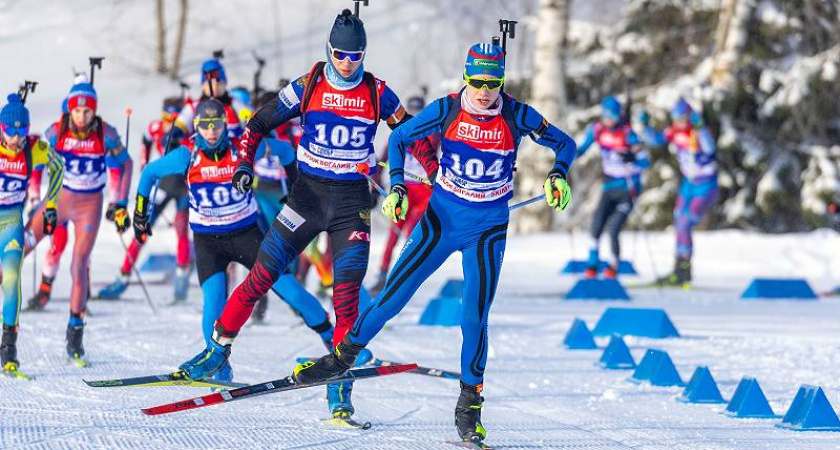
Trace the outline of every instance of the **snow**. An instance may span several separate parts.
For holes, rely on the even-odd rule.
[[[820,384],[833,404],[840,407],[840,365],[837,297],[814,302],[738,300],[751,277],[807,277],[817,291],[831,289],[840,273],[840,241],[833,231],[819,230],[811,233],[770,236],[737,231],[698,233],[695,266],[697,291],[630,289],[633,303],[562,301],[562,296],[575,280],[557,273],[569,257],[584,258],[588,241],[584,233],[510,237],[499,289],[490,318],[491,356],[487,364],[485,421],[490,443],[502,448],[779,449],[837,449],[836,433],[797,433],[773,428],[777,420],[735,420],[720,413],[724,406],[685,405],[674,400],[681,390],[627,383],[628,372],[600,370],[595,364],[601,351],[566,351],[559,345],[573,318],[580,317],[592,327],[607,306],[657,307],[666,309],[683,337],[669,340],[627,339],[637,362],[650,347],[668,350],[685,382],[697,365],[708,365],[727,399],[743,375],[757,377],[776,413],[784,414],[800,384]],[[69,277],[62,273],[55,284],[55,298],[43,314],[22,314],[19,355],[24,369],[38,378],[32,382],[0,378],[0,391],[4,412],[0,448],[201,449],[205,448],[446,449],[445,441],[456,437],[451,417],[458,392],[457,382],[407,374],[357,383],[354,395],[358,418],[373,422],[372,431],[332,429],[318,423],[327,415],[324,391],[320,388],[284,393],[153,419],[140,413],[139,408],[204,394],[206,389],[175,387],[92,389],[80,381],[169,371],[203,347],[200,328],[201,294],[194,286],[187,304],[166,308],[171,288],[155,285],[150,290],[162,313],[152,316],[136,285],[118,302],[91,301],[86,332],[86,348],[93,367],[81,370],[64,363],[63,334],[66,324]],[[460,257],[453,257],[425,284],[405,310],[369,346],[378,357],[458,371],[460,339],[458,328],[416,326],[421,311],[448,278],[460,276]],[[268,381],[288,375],[296,357],[323,354],[319,340],[281,302],[270,303],[267,325],[246,327],[235,342],[232,360],[238,382]],[[665,272],[672,262],[673,234],[627,232],[623,237],[626,258],[633,260],[644,281]],[[93,258],[93,282],[111,281],[120,247],[110,227],[103,227]],[[170,228],[154,235],[149,251],[167,251],[175,236]],[[378,261],[385,225],[375,221],[373,261]],[[30,260],[24,266],[24,293],[30,294]]]

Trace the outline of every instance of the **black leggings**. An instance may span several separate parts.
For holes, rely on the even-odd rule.
[[[619,189],[611,189],[603,192],[599,203],[594,214],[592,223],[591,236],[593,239],[593,248],[597,250],[600,237],[603,232],[605,227],[609,227],[608,229],[611,243],[612,255],[616,263],[620,260],[620,249],[619,234],[627,220],[633,208],[634,200],[628,191]]]

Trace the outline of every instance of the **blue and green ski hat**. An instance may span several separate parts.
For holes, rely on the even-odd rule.
[[[217,79],[222,82],[227,82],[226,74],[224,67],[218,59],[213,58],[207,60],[203,62],[201,69],[201,79],[202,83],[207,82],[207,73],[217,72],[218,74]]]
[[[470,77],[481,75],[490,75],[498,79],[503,79],[505,71],[505,58],[503,50],[500,46],[492,44],[476,43],[469,49],[465,64],[465,76]]]
[[[613,96],[608,96],[602,100],[601,105],[601,117],[606,119],[619,120],[621,116],[622,112],[622,106],[620,102]]]
[[[348,9],[344,9],[336,18],[331,30],[329,38],[329,45],[334,49],[344,50],[348,52],[365,51],[367,46],[366,33],[362,20]]]
[[[25,106],[19,94],[14,93],[7,96],[8,103],[0,110],[0,124],[11,127],[26,127],[30,125],[30,117],[28,109]]]

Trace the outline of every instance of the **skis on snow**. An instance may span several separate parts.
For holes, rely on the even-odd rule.
[[[417,364],[403,364],[386,367],[369,367],[350,369],[344,375],[317,382],[297,384],[291,376],[276,380],[242,387],[198,397],[163,405],[147,408],[140,410],[147,415],[161,415],[209,406],[271,393],[293,390],[335,383],[350,382],[361,379],[391,375],[410,371],[417,368]]]
[[[194,380],[190,379],[181,371],[158,375],[152,375],[130,378],[103,380],[83,380],[88,386],[97,388],[110,387],[152,386],[178,386],[205,387],[221,389],[228,389],[246,386],[245,384],[239,383],[228,382],[217,380]]]
[[[460,373],[458,372],[444,370],[440,369],[418,366],[419,367],[409,372],[415,374],[448,379],[460,379]],[[402,363],[392,361],[382,360],[378,358],[374,358],[367,364],[362,367],[387,367],[391,366],[402,365]],[[318,357],[298,357],[295,361],[299,364],[308,361],[313,361],[318,359]]]

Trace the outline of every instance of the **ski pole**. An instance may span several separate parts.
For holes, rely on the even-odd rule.
[[[429,179],[421,177],[412,173],[410,173],[406,172],[405,174],[407,177],[420,182],[427,185],[431,186],[433,185]],[[378,162],[378,165],[383,168],[388,169],[389,168],[389,164],[383,161],[384,162]]]
[[[370,168],[367,163],[358,163],[357,166],[357,172],[363,175],[374,187],[385,200],[388,195],[385,191],[376,181],[371,178],[369,174]],[[396,232],[398,236],[402,234],[402,230],[389,220],[388,220],[390,227],[391,225],[392,230]]]
[[[138,269],[135,264],[135,261],[132,255],[130,254],[128,246],[125,243],[122,235],[120,235],[119,240],[123,247],[126,253],[130,260],[131,267],[134,272],[143,291],[145,298],[153,313],[157,315],[157,310],[148,292],[146,285],[143,280]]]
[[[508,211],[513,211],[520,208],[531,204],[539,201],[545,199],[545,194],[541,194],[541,195],[532,198],[515,204],[510,206]]]

